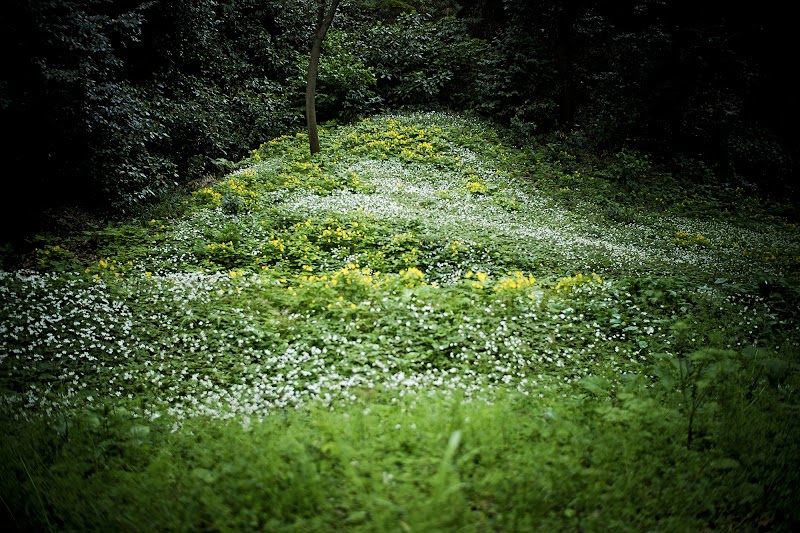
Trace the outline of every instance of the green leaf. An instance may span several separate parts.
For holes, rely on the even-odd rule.
[[[590,393],[600,396],[607,396],[610,388],[611,384],[608,380],[600,376],[586,376],[579,381],[579,384]]]
[[[658,379],[658,383],[665,389],[669,391],[675,390],[676,386],[676,382],[672,368],[664,364],[660,365],[656,365],[651,371]]]
[[[132,437],[138,439],[142,439],[147,436],[150,432],[150,427],[145,425],[134,425],[128,429],[128,434]]]
[[[196,478],[202,481],[210,484],[216,482],[216,476],[211,470],[204,468],[196,468],[192,470],[192,475]]]
[[[719,470],[729,470],[738,468],[741,466],[739,462],[734,459],[730,458],[719,458],[711,461],[710,465],[712,469]]]
[[[634,413],[626,409],[610,406],[597,408],[597,412],[608,422],[625,422],[630,420],[634,417]]]
[[[764,352],[765,350],[756,346],[751,345],[746,347],[742,349],[741,354],[746,357],[751,357],[753,358],[758,356],[759,354]]]

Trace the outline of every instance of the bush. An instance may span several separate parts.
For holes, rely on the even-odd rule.
[[[476,65],[484,50],[483,40],[469,38],[464,23],[452,17],[445,17],[435,21],[423,15],[409,14],[400,16],[395,24],[378,24],[365,28],[360,37],[364,63],[373,69],[377,82],[378,93],[390,107],[422,105],[429,107],[436,104],[463,104],[469,97],[467,91]]]
[[[203,177],[194,173],[210,171],[202,166],[191,173],[190,159],[198,155],[214,158],[238,159],[246,155],[247,150],[291,127],[299,125],[300,113],[293,110],[287,96],[278,94],[282,88],[276,83],[260,82],[256,80],[234,91],[226,91],[211,80],[189,76],[180,76],[172,82],[172,90],[161,97],[160,105],[164,110],[163,120],[167,125],[172,142],[171,151],[182,174],[187,180]]]
[[[332,29],[328,31],[321,55],[317,83],[316,101],[318,108],[318,118],[322,120],[341,118],[349,120],[358,116],[374,112],[381,100],[374,90],[377,82],[373,68],[366,66],[356,54],[360,44],[345,32]],[[309,58],[307,54],[299,54],[296,59],[298,74],[294,90],[297,95],[304,94],[307,77]]]
[[[484,115],[491,116],[513,127],[518,133],[529,134],[538,129],[549,127],[553,122],[557,109],[556,96],[552,89],[558,85],[554,75],[556,70],[552,62],[542,51],[542,43],[526,28],[512,26],[503,30],[490,45],[484,55],[480,58],[470,104],[472,109]]]
[[[12,63],[2,70],[0,82],[0,120],[12,142],[6,146],[8,158],[17,168],[36,160],[37,173],[25,182],[22,200],[30,200],[27,212],[55,205],[77,205],[116,214],[144,205],[179,184],[215,171],[208,161],[220,157],[232,159],[246,154],[247,150],[299,123],[302,114],[291,107],[288,82],[295,45],[274,37],[284,25],[298,22],[274,16],[271,9],[259,9],[250,2],[221,3],[215,0],[188,3],[184,0],[138,3],[135,8],[106,0],[55,1],[43,3],[12,2],[6,19],[0,23],[4,47],[13,50]]]

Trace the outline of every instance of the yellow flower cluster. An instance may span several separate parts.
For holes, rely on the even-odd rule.
[[[465,186],[468,192],[475,194],[486,194],[489,190],[488,186],[485,181],[481,180],[482,181],[468,181]]]
[[[334,249],[346,249],[353,250],[366,243],[372,243],[368,234],[368,224],[361,219],[343,222],[333,217],[329,217],[322,220],[316,220],[308,219],[302,222],[295,223],[291,226],[271,235],[266,242],[261,254],[256,260],[257,264],[268,264],[289,260],[296,265],[316,265],[325,254]]]
[[[224,194],[232,194],[240,197],[246,205],[250,204],[259,196],[257,192],[249,188],[246,180],[235,177],[230,177],[217,186],[217,190]],[[252,170],[245,171],[241,174],[247,178],[251,178],[255,177],[255,171]]]
[[[523,290],[528,288],[535,284],[536,279],[531,275],[526,276],[520,271],[509,272],[507,276],[501,278],[493,283],[488,274],[484,272],[473,273],[472,271],[468,271],[463,277],[469,281],[469,285],[474,289],[481,290],[490,286],[495,293],[508,293],[519,290]],[[534,298],[533,293],[529,297]]]
[[[294,161],[289,167],[286,172],[279,173],[279,177],[283,180],[283,185],[289,187],[301,185],[305,182],[314,182],[324,179],[323,173],[321,168],[318,164],[301,161]]]
[[[279,136],[261,144],[258,150],[251,151],[252,157],[258,162],[262,157],[271,156],[289,151],[293,149],[305,147],[308,142],[308,134],[299,132],[293,135],[287,135]]]
[[[274,238],[268,241],[268,244],[275,248],[278,252],[282,254],[286,248],[284,239],[277,237],[279,238]]]
[[[459,241],[455,240],[448,246],[452,252],[453,257],[457,257],[460,252],[468,249],[468,247]]]
[[[339,243],[345,241],[352,241],[357,232],[349,231],[338,226],[332,230],[330,226],[328,226],[321,231],[320,240],[327,243]]]
[[[422,161],[434,159],[437,157],[436,151],[431,143],[427,142],[420,142],[414,146],[408,147],[402,147],[399,154],[400,158],[409,161]]]
[[[525,276],[522,272],[516,271],[511,273],[506,277],[502,278],[494,285],[493,289],[495,292],[512,291],[521,289],[525,289],[535,284],[536,280],[532,275]]]
[[[375,154],[382,159],[386,159],[392,156],[396,156],[406,161],[430,161],[438,159],[441,150],[435,144],[436,138],[442,134],[442,130],[435,127],[427,129],[414,125],[405,125],[398,120],[389,118],[377,123],[366,120],[362,122],[362,128],[349,134],[344,141],[345,147],[357,153],[366,153]]]
[[[424,273],[415,267],[413,267],[400,271],[399,275],[404,280],[406,287],[412,288],[416,286],[424,283]]]
[[[381,250],[377,251],[374,258],[381,260],[388,256],[398,257],[402,261],[403,265],[410,265],[417,264],[419,259],[420,251],[419,247],[422,243],[413,232],[404,232],[393,236],[390,243],[383,245]]]
[[[350,228],[344,228],[339,221],[334,218],[326,218],[320,226],[308,219],[304,222],[294,224],[295,234],[301,233],[308,236],[311,241],[318,243],[331,244],[335,245],[353,241],[357,241],[366,238],[365,230],[366,225],[357,221],[349,223]]]
[[[222,203],[223,199],[225,195],[234,196],[240,198],[245,206],[251,205],[259,196],[258,192],[249,187],[248,181],[253,182],[256,177],[256,172],[252,169],[246,169],[234,176],[230,176],[225,180],[212,187],[205,187],[193,192],[192,195],[202,204],[208,204],[215,207],[219,207]]]
[[[477,175],[471,172],[467,175],[465,187],[469,193],[481,195],[489,192],[489,187],[488,183],[484,179]]]
[[[234,248],[234,244],[231,240],[227,242],[219,243],[209,243],[205,246],[209,252],[215,252],[220,251],[224,252]]]
[[[216,191],[210,187],[206,187],[193,192],[192,195],[203,203],[208,203],[217,206],[220,204],[222,198],[222,194]]]
[[[199,247],[195,248],[195,253],[202,258],[205,264],[210,267],[231,266],[240,261],[244,250],[238,249],[236,245],[232,240],[226,242],[211,242]]]
[[[696,245],[708,246],[709,242],[704,235],[698,233],[694,235],[688,232],[684,231],[677,231],[673,240],[677,244],[686,247]]]
[[[741,248],[742,255],[750,257],[767,262],[777,261],[779,256],[780,256],[782,260],[789,262],[793,262],[796,264],[798,259],[796,255],[793,259],[790,253],[781,253],[786,251],[773,246],[764,246],[760,249],[747,249],[739,245],[739,243],[735,243],[733,248]]]
[[[358,188],[361,184],[360,177],[354,172],[349,172],[344,176],[333,176],[326,174],[318,164],[314,163],[298,161],[291,164],[285,171],[280,173],[278,177],[281,182],[281,186],[291,189],[306,189],[314,191],[330,191],[336,189],[353,189]]]
[[[75,255],[68,249],[60,245],[48,245],[42,248],[36,248],[34,251],[36,255],[38,266],[46,268],[63,268],[72,263],[75,259]]]
[[[471,281],[470,286],[476,289],[481,290],[485,287],[484,283],[488,278],[488,274],[483,272],[472,273],[472,271],[468,271],[464,277],[470,280],[477,280],[475,281]]]
[[[109,278],[113,276],[115,278],[124,278],[126,265],[125,265],[109,257],[101,259],[95,264],[85,268],[83,273],[92,274],[94,279]],[[127,266],[132,266],[132,261],[128,261]]]
[[[295,286],[289,286],[288,290],[291,295],[296,296],[298,291],[307,290],[317,292],[320,288],[338,290],[359,289],[367,289],[377,287],[384,283],[384,279],[380,272],[374,272],[368,268],[363,268],[354,263],[349,263],[345,266],[332,274],[312,275],[302,275],[297,278],[298,282]],[[338,299],[343,302],[343,296]]]
[[[350,263],[331,274],[309,274],[298,276],[295,283],[286,288],[292,297],[302,294],[314,296],[314,302],[319,298],[335,299],[334,303],[326,305],[328,309],[346,304],[352,306],[349,302],[348,298],[361,300],[366,297],[365,291],[380,290],[386,287],[390,288],[401,287],[414,288],[426,284],[424,280],[425,276],[423,272],[416,268],[409,268],[401,271],[397,274],[384,274],[366,267],[362,267],[355,263]]]
[[[601,277],[595,273],[586,276],[581,273],[576,274],[578,275],[565,277],[561,278],[556,285],[555,292],[572,290],[581,286],[593,283],[599,284],[603,283]]]

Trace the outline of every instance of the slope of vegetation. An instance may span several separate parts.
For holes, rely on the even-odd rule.
[[[0,508],[17,530],[234,531],[576,531],[793,531],[798,527],[799,426],[798,231],[781,210],[736,190],[710,194],[700,182],[661,172],[642,154],[624,151],[594,167],[550,145],[522,152],[480,121],[438,112],[379,116],[322,131],[323,153],[311,159],[303,133],[264,142],[226,176],[137,219],[58,236],[41,234],[39,247],[17,268],[0,272],[0,406],[4,437],[0,446]]]

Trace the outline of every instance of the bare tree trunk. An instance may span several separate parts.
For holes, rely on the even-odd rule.
[[[331,0],[331,4],[326,8],[326,2],[321,2],[318,6],[317,21],[316,30],[312,44],[307,81],[306,96],[306,114],[310,148],[312,155],[319,152],[320,148],[316,117],[315,100],[316,83],[322,44],[326,34],[332,22],[339,4],[341,0]]]

